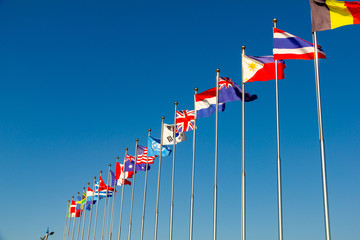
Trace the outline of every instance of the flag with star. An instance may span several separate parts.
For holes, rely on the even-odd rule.
[[[240,86],[229,78],[227,77],[220,77],[219,80],[219,103],[223,103],[235,101],[241,101],[242,99],[242,90]],[[245,102],[248,102],[253,101],[257,99],[257,95],[252,95],[245,91]]]

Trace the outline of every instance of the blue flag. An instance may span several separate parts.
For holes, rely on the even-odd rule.
[[[160,140],[158,139],[153,138],[149,136],[148,139],[148,156],[151,156],[160,155]],[[169,156],[171,153],[171,149],[165,146],[162,146],[162,156]]]
[[[125,164],[124,171],[129,172],[133,172],[135,162],[131,160],[132,161],[129,160],[125,161]],[[146,164],[142,163],[140,164],[136,164],[136,171],[146,171]],[[147,170],[149,170],[150,169],[150,165],[149,164]]]
[[[229,78],[225,77],[220,77],[219,80],[219,103],[224,103],[234,101],[242,101],[242,90],[240,86]],[[248,102],[253,101],[257,99],[257,95],[252,95],[248,93],[245,90],[245,102]]]

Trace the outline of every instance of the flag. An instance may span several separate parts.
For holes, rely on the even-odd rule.
[[[176,132],[182,132],[194,130],[195,116],[195,110],[183,110],[181,111],[176,111]]]
[[[110,170],[110,187],[114,187],[116,185],[115,174],[114,172]]]
[[[146,164],[147,160],[147,147],[146,147],[139,145],[137,147],[138,149],[137,164],[144,164],[142,163]],[[152,164],[154,163],[154,159],[158,156],[149,156],[148,159],[148,164]]]
[[[124,170],[124,166],[118,162],[116,164],[115,179],[118,186],[127,185],[131,185],[131,183],[128,179],[127,181],[128,178],[132,178],[133,172],[125,172]]]
[[[164,122],[163,126],[163,130],[162,132],[163,136],[162,137],[163,145],[173,145],[174,143],[174,132],[173,134],[174,129],[174,125],[172,124],[165,124]],[[176,144],[178,143],[186,140],[186,136],[184,132],[178,132],[175,134],[176,140]]]
[[[196,118],[208,117],[213,114],[212,113],[216,112],[216,87],[215,87],[201,93],[195,94],[195,104]],[[218,107],[219,111],[224,111],[225,109],[225,104],[221,104],[219,101],[219,105]]]
[[[112,197],[114,189],[109,187],[109,190],[103,189],[101,186],[101,182],[100,185],[100,193],[99,190],[99,182],[96,182],[95,187],[95,196],[96,196],[95,200],[97,200],[97,196],[99,195],[99,199],[101,199],[105,197],[106,197],[106,194],[108,197]],[[110,190],[111,189],[113,190]]]
[[[75,217],[80,217],[82,212],[81,208],[82,210],[81,200],[81,196],[77,196],[76,206],[76,210]]]
[[[274,28],[273,50],[274,60],[291,59],[298,59],[309,60],[314,59],[315,55],[314,52],[314,48],[313,44],[291,34],[276,28]],[[324,51],[318,45],[318,58],[326,58]]]
[[[243,82],[265,81],[275,79],[275,64],[273,56],[263,56],[259,57],[243,55],[242,60],[242,64]],[[278,67],[278,79],[284,79],[284,70],[286,66],[282,60],[279,60],[277,65]]]
[[[82,210],[85,203],[86,205],[86,199],[87,197],[85,192],[83,190],[81,198],[81,204]]]
[[[229,78],[227,77],[220,77],[219,80],[219,103],[224,103],[234,101],[241,101],[242,99],[242,90],[240,86]],[[245,102],[249,102],[257,99],[257,95],[251,95],[245,91]]]
[[[328,30],[347,25],[360,24],[360,2],[356,1],[346,1],[324,0],[310,0],[311,13],[312,23],[312,31],[321,31]]]
[[[94,192],[91,188],[87,187],[86,198],[86,209],[89,210],[90,210],[90,208],[91,204],[95,204],[97,199],[97,194],[96,196]]]
[[[160,140],[149,136],[148,139],[148,155],[151,156],[160,155]],[[169,156],[171,153],[171,149],[165,146],[162,146],[162,156]]]
[[[73,200],[72,199],[69,211],[69,213],[68,217],[75,217],[76,207],[76,202]]]
[[[134,169],[135,161],[131,160],[132,161],[125,161],[125,166],[124,168],[125,172],[134,172]],[[146,171],[146,164],[142,164],[144,163],[140,164],[136,164],[136,169],[135,174],[136,172],[137,171]],[[150,168],[150,165],[148,165],[147,170],[151,169]]]
[[[101,191],[105,190],[106,192],[106,190],[110,191],[114,191],[114,188],[107,186],[104,182],[101,176],[99,178],[99,190]]]

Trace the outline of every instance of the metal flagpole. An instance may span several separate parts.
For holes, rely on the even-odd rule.
[[[213,219],[213,240],[216,240],[217,238],[217,170],[218,150],[218,108],[219,104],[218,99],[218,90],[219,75],[220,69],[217,69],[216,72],[216,114],[215,133],[215,156],[214,179],[214,200]]]
[[[100,203],[99,199],[100,201],[100,179],[102,172],[101,170],[100,172],[99,180],[98,189],[97,205],[96,208],[95,220],[94,229],[94,233],[93,240],[95,240],[96,236],[96,230],[97,222],[98,208]],[[95,187],[94,192],[96,188],[96,184]]]
[[[116,181],[115,180],[114,187],[113,196],[112,203],[111,218],[110,226],[109,235],[109,240],[111,240],[112,236],[113,219],[114,205],[115,201],[116,187],[117,183],[116,185]],[[116,163],[115,168],[118,162],[119,158],[117,155],[116,159]]]
[[[194,121],[193,140],[193,147],[192,166],[192,179],[191,192],[191,196],[190,215],[190,228],[189,239],[192,240],[193,238],[193,220],[194,202],[194,182],[195,164],[195,149],[196,131],[196,112],[195,105],[194,103],[194,108],[195,114]],[[195,94],[197,94],[198,90],[198,88],[195,88]]]
[[[131,238],[131,234],[132,220],[133,202],[134,196],[135,180],[136,170],[136,166],[138,155],[138,143],[139,139],[136,139],[135,152],[135,156],[134,167],[133,171],[134,171],[133,177],[132,190],[131,204],[130,211],[129,225],[128,236],[128,240],[132,239]]]
[[[86,195],[85,196],[85,202],[83,206],[83,224],[82,229],[81,240],[83,240],[84,232],[86,217]],[[90,183],[88,181],[87,186],[88,188],[90,184]],[[85,194],[86,194],[85,187],[84,190]]]
[[[69,224],[67,236],[67,240],[69,239],[70,230],[71,226],[71,219],[72,217],[69,209],[70,220],[69,218]],[[70,210],[71,208],[71,204],[74,198],[74,196],[72,196],[72,199],[70,205]]]
[[[92,213],[94,199],[95,195],[94,197],[95,193],[95,187],[96,177],[94,177],[93,190],[91,202],[90,211],[90,216],[89,220],[88,233],[87,240],[91,239],[90,238],[90,232]]]
[[[76,206],[75,208],[75,213],[73,225],[72,236],[71,240],[75,239],[74,238],[75,227],[76,217]],[[77,192],[77,199],[79,195],[79,192]],[[76,202],[78,201],[75,201],[76,205],[77,203]]]
[[[157,234],[158,224],[159,206],[159,200],[160,182],[161,165],[162,155],[162,143],[163,143],[162,139],[163,131],[164,121],[165,117],[164,116],[160,119],[162,119],[161,128],[161,135],[160,146],[159,163],[158,174],[157,191],[156,207],[155,220],[155,227],[154,236],[154,240],[157,240]]]
[[[68,200],[68,202],[66,214],[65,224],[64,229],[63,240],[65,240],[66,231],[67,227],[67,221],[69,213],[70,204],[70,200]]]
[[[145,212],[146,198],[147,184],[148,164],[148,159],[149,157],[147,153],[146,164],[145,180],[144,185],[144,192],[143,209],[142,216],[141,229],[141,233],[140,240],[143,240],[144,226],[145,216]],[[148,137],[150,137],[151,131],[151,129],[148,129]]]
[[[80,213],[78,226],[77,237],[76,239],[79,240],[80,229],[81,223],[81,213],[82,215],[81,209],[81,205],[80,207]],[[81,203],[81,199],[82,197],[80,197],[80,205]],[[86,187],[83,187],[83,191],[85,188]],[[82,194],[80,195],[82,196]]]
[[[125,157],[123,162],[123,167],[124,169],[122,171],[123,176],[122,183],[122,187],[121,200],[120,215],[118,231],[118,240],[120,240],[121,232],[122,213],[123,207],[124,188],[125,182]],[[125,156],[127,155],[128,148],[125,148],[126,152],[125,150]]]
[[[279,61],[275,60],[275,77],[276,97],[276,125],[277,131],[276,129],[277,141],[277,178],[278,198],[278,228],[279,240],[283,240],[283,233],[282,214],[282,194],[281,173],[281,165],[280,150],[280,146],[279,115],[279,101],[278,80],[278,68],[277,64],[278,62]],[[273,19],[273,28],[276,28],[277,23],[277,19]]]
[[[173,152],[172,171],[172,179],[171,192],[171,196],[170,215],[170,227],[169,236],[169,240],[172,240],[172,235],[173,221],[173,217],[174,199],[174,181],[175,163],[175,158],[176,140],[176,114],[178,101],[173,104],[175,105],[174,114],[174,119],[173,136],[174,140],[173,141]]]
[[[106,194],[105,201],[104,212],[103,219],[102,230],[101,239],[103,240],[104,238],[104,230],[105,222],[106,214],[107,202],[108,194],[109,184],[110,174],[110,170],[111,164],[107,165],[109,166],[108,173],[107,181]],[[100,187],[100,181],[99,183],[99,189]]]
[[[316,92],[317,98],[318,122],[319,132],[320,148],[321,156],[322,176],[323,196],[324,210],[325,226],[326,240],[330,240],[330,234],[329,211],[328,207],[327,184],[326,170],[325,155],[325,150],[323,133],[322,118],[321,102],[320,89],[319,70],[318,57],[317,38],[316,31],[315,32],[314,30],[313,35],[314,48],[315,56],[314,60],[315,70]]]
[[[245,86],[243,74],[244,74],[242,70],[242,183],[241,204],[241,240],[245,240],[245,190]],[[245,54],[245,46],[242,46],[242,56],[246,55]]]

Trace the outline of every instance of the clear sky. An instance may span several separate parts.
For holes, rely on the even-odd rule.
[[[173,123],[174,100],[179,102],[178,109],[193,109],[194,86],[203,91],[215,86],[216,67],[221,69],[220,75],[241,83],[241,46],[245,44],[247,55],[272,55],[272,18],[279,18],[278,27],[311,42],[310,6],[308,1],[119,1],[1,0],[0,5],[0,176],[3,189],[0,200],[0,240],[37,239],[45,234],[47,226],[56,233],[50,238],[61,240],[63,235],[67,201],[103,170],[107,171],[109,163],[115,164],[116,156],[123,158],[126,146],[133,155],[136,137],[145,146],[148,128],[152,128],[152,136],[160,137],[161,116],[165,116],[165,123]],[[358,92],[360,86],[357,57],[360,53],[360,26],[353,25],[318,33],[318,42],[326,52],[328,59],[320,61],[320,73],[328,184],[329,209],[332,239],[354,240],[360,237],[360,194],[359,190],[360,120]],[[284,80],[279,81],[280,103],[281,157],[282,161],[284,239],[301,240],[314,240],[325,239],[323,209],[320,156],[313,61],[287,60]],[[254,240],[277,239],[277,217],[275,83],[271,81],[246,84],[246,91],[259,96],[257,100],[246,105],[246,122],[247,238]],[[219,117],[218,214],[218,240],[240,239],[241,144],[241,102],[232,102]],[[215,116],[198,120],[195,186],[194,240],[212,239]],[[187,142],[179,144],[176,150],[174,240],[188,239],[191,183],[192,132]],[[168,239],[171,183],[171,157],[163,158],[161,181],[158,240]],[[145,239],[153,239],[158,161],[149,171],[147,204],[145,224]],[[140,229],[144,180],[144,173],[138,173],[136,179],[132,235],[135,240],[140,238]],[[131,188],[125,190],[122,239],[127,239]],[[120,200],[116,197],[114,233],[117,237]],[[97,233],[101,233],[103,201],[100,203]]]

